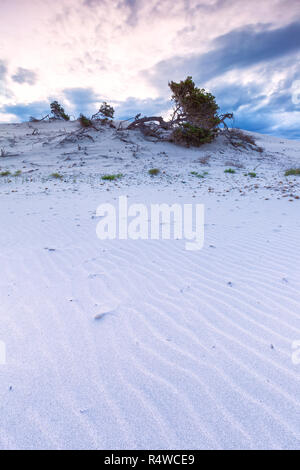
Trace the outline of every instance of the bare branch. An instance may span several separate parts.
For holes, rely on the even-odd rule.
[[[128,130],[134,129],[142,126],[147,122],[159,122],[160,126],[164,129],[168,130],[171,128],[172,124],[171,122],[165,122],[163,118],[158,116],[153,116],[155,117],[147,117],[141,118],[136,120],[127,127]]]

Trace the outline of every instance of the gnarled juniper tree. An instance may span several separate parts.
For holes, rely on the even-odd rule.
[[[168,131],[169,139],[175,143],[190,146],[198,146],[212,141],[218,133],[222,124],[226,127],[225,120],[233,117],[232,113],[221,115],[218,114],[219,108],[213,95],[203,89],[197,88],[191,77],[187,77],[185,80],[178,83],[172,81],[168,84],[172,92],[172,99],[175,105],[172,117],[170,121],[166,121],[161,117],[138,117],[127,129],[140,128],[146,135],[149,128],[153,130],[153,134],[159,136],[161,129]],[[153,126],[152,122],[159,123]],[[149,127],[145,123],[151,123]]]
[[[187,77],[186,80],[177,83],[172,81],[168,84],[172,92],[172,99],[175,105],[171,121],[174,130],[171,139],[176,143],[197,146],[210,142],[216,137],[220,129],[220,125],[224,123],[226,119],[234,117],[231,113],[223,115],[218,114],[219,108],[213,95],[203,89],[196,87],[191,77]]]

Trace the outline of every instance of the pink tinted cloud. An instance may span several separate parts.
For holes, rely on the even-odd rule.
[[[2,39],[0,45],[0,59],[7,64],[8,74],[6,78],[6,86],[13,97],[3,100],[8,103],[28,103],[35,101],[47,100],[49,96],[62,96],[63,89],[82,88],[91,88],[98,94],[108,99],[125,100],[129,97],[157,99],[160,91],[143,77],[142,71],[147,70],[151,71],[156,64],[180,56],[187,57],[208,52],[212,47],[214,39],[244,25],[264,23],[276,28],[287,24],[300,16],[299,1],[273,0],[266,1],[256,0],[249,2],[242,0],[152,0],[1,0],[1,10],[0,25]],[[22,82],[13,80],[20,69],[31,71],[37,79],[34,83]],[[171,77],[165,76],[166,84]]]

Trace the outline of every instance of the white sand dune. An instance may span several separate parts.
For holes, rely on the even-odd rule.
[[[300,409],[299,390],[300,366],[292,362],[292,343],[300,339],[300,199],[300,177],[284,177],[284,169],[300,166],[300,143],[256,135],[258,144],[265,148],[264,153],[234,149],[221,140],[200,149],[187,149],[145,140],[137,131],[118,133],[113,129],[88,133],[94,138],[60,144],[65,132],[73,132],[78,124],[43,123],[0,126],[0,146],[13,156],[0,157],[0,172],[8,170],[11,175],[0,177],[0,294],[0,340],[6,343],[7,364],[0,366],[0,449],[300,449]],[[131,203],[205,203],[205,245],[201,251],[185,251],[185,240],[98,240],[96,209],[103,201],[116,204],[119,195],[126,195]],[[104,173],[123,173],[125,177],[115,182],[100,180]],[[48,178],[55,171],[65,176],[62,181]],[[190,171],[209,172],[204,178],[193,177]],[[155,167],[162,171],[152,179],[147,171]],[[236,174],[225,174],[223,169],[235,166]],[[256,168],[257,179],[244,175]],[[21,176],[11,176],[18,170],[22,170]]]

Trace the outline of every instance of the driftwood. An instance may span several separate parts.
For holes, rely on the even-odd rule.
[[[189,121],[188,117],[182,114],[178,116],[178,109],[175,109],[170,121],[165,121],[162,117],[158,116],[154,116],[139,118],[138,114],[135,119],[127,128],[127,130],[131,130],[138,129],[146,136],[150,137],[154,137],[160,140],[165,141],[172,141],[172,135],[175,130],[185,123]],[[220,131],[219,126],[222,124],[227,131],[228,129],[227,125],[225,121],[233,118],[233,113],[221,114],[223,115],[218,116],[219,120],[218,124],[214,127],[212,127],[208,119],[204,128],[207,127],[207,130],[212,130],[216,134]],[[205,119],[202,119],[202,124],[204,124]]]
[[[172,126],[172,121],[168,122],[164,121],[165,120],[161,117],[153,116],[155,117],[146,117],[137,119],[126,128],[129,130],[141,127],[146,123],[149,122],[158,122],[161,128],[167,130],[169,130]]]
[[[41,122],[48,118],[50,119],[50,114],[47,114],[47,115],[43,117],[40,119],[36,118],[32,116],[31,115],[29,121],[32,122]]]

